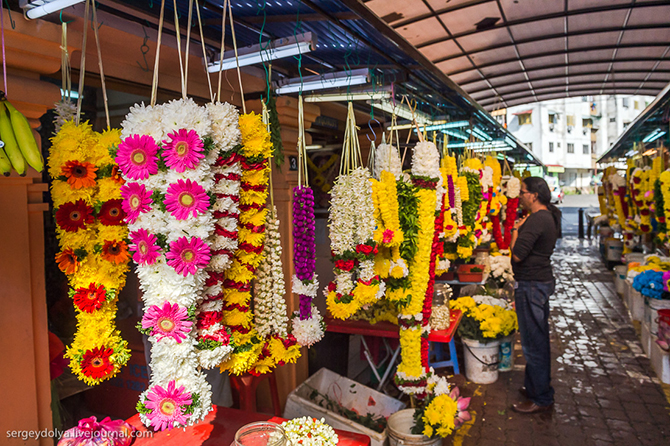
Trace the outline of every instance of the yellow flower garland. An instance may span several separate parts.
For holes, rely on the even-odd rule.
[[[262,251],[254,252],[242,248],[248,245],[255,248],[262,247],[265,239],[265,232],[256,232],[242,225],[251,225],[257,227],[264,227],[267,213],[265,206],[268,194],[267,189],[270,171],[268,161],[272,151],[270,135],[260,116],[252,113],[239,116],[239,123],[243,146],[239,153],[247,159],[263,159],[261,169],[244,169],[241,180],[243,186],[240,190],[240,206],[251,206],[240,212],[240,224],[238,232],[239,247],[236,252],[231,266],[225,273],[227,279],[242,285],[247,289],[228,287],[223,288],[224,302],[230,307],[224,308],[222,322],[225,326],[241,327],[245,330],[233,330],[230,345],[235,348],[228,360],[220,365],[221,370],[241,375],[254,367],[258,373],[265,373],[278,363],[270,356],[258,361],[265,344],[253,327],[253,314],[249,308],[251,298],[250,283],[254,276],[254,272],[262,260],[263,256]]]
[[[424,373],[421,357],[421,342],[422,330],[420,326],[415,326],[411,327],[400,327],[400,343],[402,360],[397,369],[398,373],[404,374],[407,378],[419,379]]]
[[[114,324],[118,294],[125,284],[130,257],[125,246],[128,230],[125,224],[105,225],[100,219],[91,217],[91,222],[75,231],[69,231],[59,225],[56,230],[62,254],[74,253],[74,268],[67,273],[71,297],[83,292],[91,286],[102,289],[106,298],[97,309],[91,307],[86,312],[76,306],[77,331],[64,356],[70,360],[70,366],[74,374],[89,385],[95,385],[115,376],[130,358],[130,351]],[[101,134],[94,132],[88,123],[77,125],[72,122],[66,122],[57,135],[53,137],[48,164],[49,172],[53,180],[51,190],[55,210],[81,200],[91,209],[100,209],[103,203],[121,199],[120,188],[123,182],[114,176],[117,167],[108,150],[118,145],[120,141],[120,130],[110,130]],[[86,185],[70,182],[64,170],[66,164],[74,162],[91,169],[91,183]],[[102,251],[105,243],[111,243],[122,246],[121,253],[113,260],[108,260]],[[103,364],[104,370],[92,370],[83,362],[90,363],[92,357]],[[100,357],[101,350],[107,353]]]
[[[398,247],[404,240],[404,235],[400,225],[399,214],[399,206],[398,202],[395,176],[391,173],[387,171],[382,171],[380,181],[372,179],[373,202],[375,209],[375,218],[377,222],[377,228],[374,232],[374,239],[379,245],[387,247]],[[391,231],[392,233],[389,241],[387,231]]]

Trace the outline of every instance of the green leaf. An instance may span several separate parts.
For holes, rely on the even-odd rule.
[[[139,401],[138,402],[136,405],[136,411],[141,414],[148,414],[152,412],[152,410],[147,408],[145,404],[143,402]]]
[[[78,249],[74,250],[74,255],[76,256],[78,261],[81,262],[85,259],[88,254],[88,252],[83,248],[76,248]]]
[[[160,233],[156,233],[157,242],[158,246],[160,246],[163,251],[168,251],[167,235]]]
[[[281,126],[278,118],[278,114],[276,106],[276,99],[273,91],[269,98],[268,109],[272,146],[273,144],[272,156],[277,167],[281,167],[284,162],[284,150],[281,135]]]

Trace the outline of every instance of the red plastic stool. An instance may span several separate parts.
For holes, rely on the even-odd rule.
[[[256,397],[257,387],[261,381],[267,378],[269,381],[271,397],[273,408],[273,412],[275,416],[281,416],[280,405],[276,377],[274,372],[256,376],[247,373],[237,376],[231,374],[230,377],[231,386],[233,390],[233,395],[237,394],[239,406],[240,410],[251,412],[257,412]]]

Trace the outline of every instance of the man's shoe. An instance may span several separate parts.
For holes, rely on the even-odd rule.
[[[519,394],[525,398],[528,399],[528,393],[526,388],[524,387],[520,387],[518,390]]]
[[[549,405],[545,406],[540,406],[531,401],[527,401],[525,402],[519,403],[512,405],[512,410],[518,413],[527,414],[531,414],[549,411],[553,409],[553,403]]]

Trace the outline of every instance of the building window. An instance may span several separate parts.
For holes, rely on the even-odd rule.
[[[591,152],[592,154],[596,154],[596,141],[592,141],[591,144]]]
[[[609,122],[613,123],[616,122],[616,117],[611,117],[613,118],[610,118]]]
[[[590,150],[589,145],[585,144],[583,146],[583,154],[589,154],[590,152]]]
[[[518,119],[519,125],[533,124],[532,123],[531,117],[532,113],[523,113],[525,114],[520,114],[518,115]]]
[[[623,129],[626,129],[630,123],[631,122],[623,122]]]
[[[553,113],[550,113],[548,116],[548,120],[549,124],[556,124],[558,120],[558,118],[557,114]]]
[[[527,146],[528,150],[532,152],[532,142],[528,142],[524,144]]]
[[[566,125],[569,126],[574,127],[575,123],[574,125],[575,118],[574,120],[574,115],[567,115],[566,120]]]
[[[634,108],[635,110],[639,110],[640,108],[640,102],[636,100],[634,102]]]
[[[582,126],[585,128],[592,128],[593,124],[593,120],[589,118],[586,118],[582,119]]]
[[[561,147],[561,143],[559,142],[557,142],[557,149],[560,149]]]
[[[567,146],[567,152],[570,153],[574,153],[574,144],[572,143],[568,143]]]
[[[549,152],[552,153],[554,152],[554,144],[553,142],[549,142]]]
[[[623,108],[629,108],[629,98],[622,98],[622,104]]]

